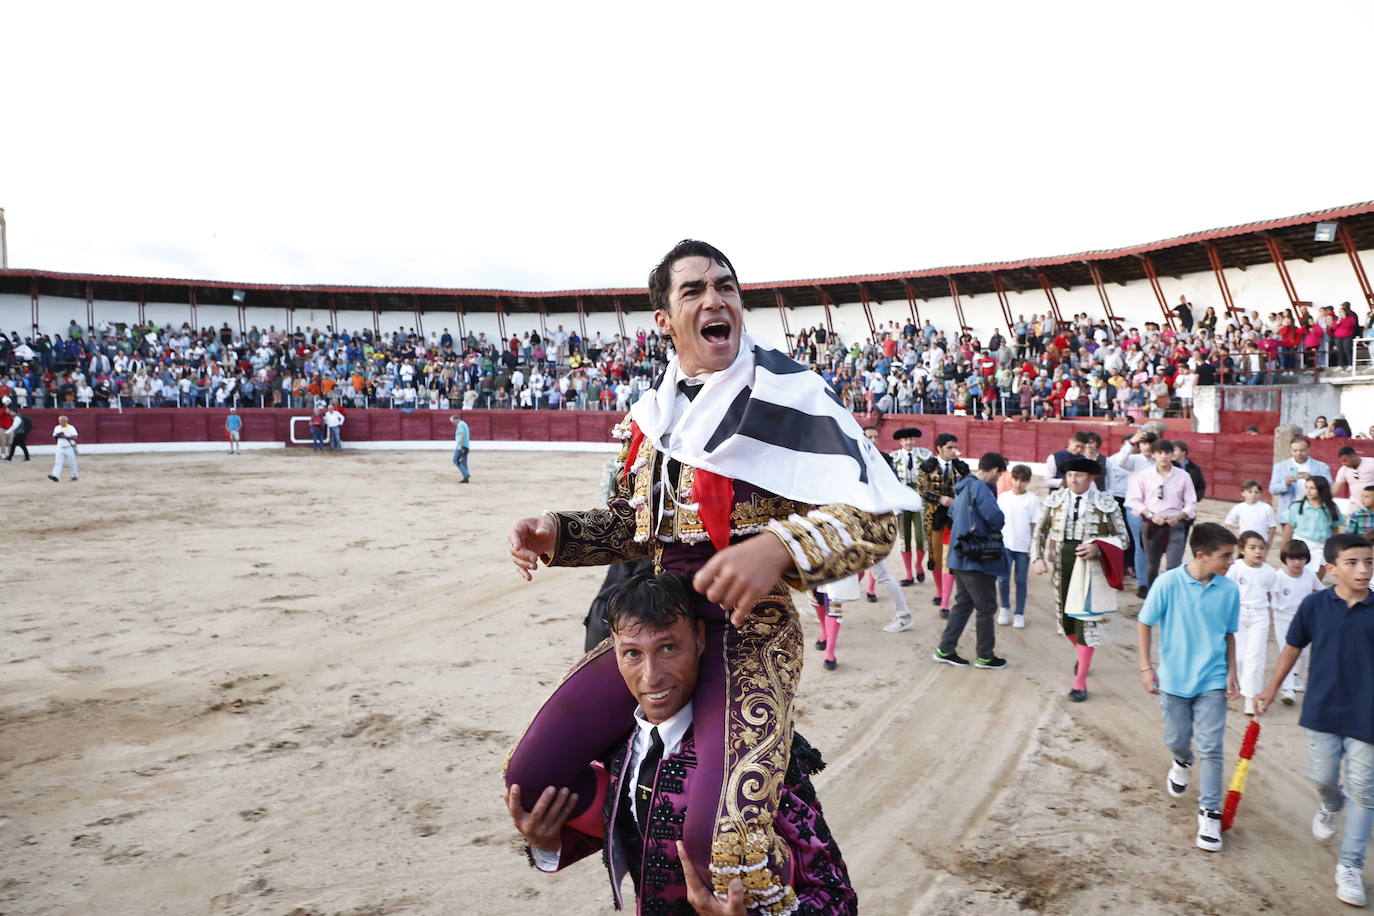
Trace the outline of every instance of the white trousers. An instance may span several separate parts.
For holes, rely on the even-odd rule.
[[[1239,686],[1243,696],[1253,698],[1263,691],[1269,640],[1270,612],[1269,607],[1255,608],[1242,605],[1236,641]]]
[[[1291,622],[1296,613],[1296,609],[1289,611],[1275,610],[1273,615],[1274,619],[1274,636],[1280,651],[1287,646],[1286,637]],[[1288,675],[1281,684],[1281,689],[1296,690],[1300,678],[1305,675],[1310,652],[1310,646],[1304,649]]]
[[[64,461],[69,462],[71,467],[71,475],[73,479],[78,478],[77,455],[73,449],[62,447],[58,447],[55,452],[55,460],[51,477],[61,477]]]
[[[874,579],[876,584],[881,583],[892,598],[896,611],[896,616],[902,618],[909,618],[911,613],[901,588],[886,566],[885,559],[872,566],[868,572]]]

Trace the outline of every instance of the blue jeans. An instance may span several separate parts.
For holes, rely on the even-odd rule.
[[[330,450],[341,450],[341,440],[340,427],[328,427],[329,444]]]
[[[312,449],[318,451],[323,450],[325,439],[325,431],[323,427],[311,427],[312,443]]]
[[[1129,510],[1126,510],[1126,522],[1134,541],[1134,564],[1138,586],[1148,588],[1150,584],[1147,559],[1143,540],[1141,534],[1141,516]]]
[[[463,476],[463,480],[469,479],[469,472],[467,464],[468,449],[460,447],[455,449],[453,460],[454,464]]]
[[[1223,764],[1223,744],[1227,703],[1224,689],[1212,689],[1190,698],[1177,696],[1161,691],[1159,700],[1163,715],[1165,744],[1179,763],[1190,764],[1194,761],[1193,743],[1201,760],[1199,786],[1199,806],[1210,811],[1221,811]]]
[[[1346,810],[1339,862],[1359,870],[1363,867],[1366,847],[1369,843],[1374,822],[1374,744],[1333,734],[1307,730],[1309,761],[1307,776],[1316,788],[1326,809],[1332,811]],[[1342,756],[1346,762],[1345,788],[1343,793],[1340,776]]]
[[[1009,568],[1008,575],[998,578],[999,594],[1001,607],[1007,608],[1011,606],[1010,601],[1011,581],[1014,576],[1016,588],[1016,598],[1015,615],[1022,615],[1025,609],[1029,560],[1028,552],[1005,550]]]

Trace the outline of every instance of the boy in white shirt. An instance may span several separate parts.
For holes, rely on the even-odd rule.
[[[1225,526],[1238,536],[1247,531],[1252,531],[1261,535],[1266,541],[1266,557],[1268,544],[1272,542],[1274,531],[1278,523],[1272,505],[1259,501],[1263,490],[1261,484],[1255,480],[1248,480],[1242,487],[1244,502],[1234,505],[1228,513],[1224,522]]]
[[[1281,650],[1286,644],[1285,637],[1303,599],[1313,592],[1321,590],[1323,586],[1308,566],[1311,559],[1307,543],[1293,538],[1281,549],[1280,558],[1282,564],[1275,577],[1275,587],[1272,599],[1275,639]],[[1299,670],[1305,670],[1309,652],[1305,649],[1281,685],[1279,699],[1285,705],[1294,705],[1297,693],[1305,688]]]
[[[1263,562],[1268,543],[1257,531],[1247,530],[1239,535],[1240,558],[1232,564],[1226,575],[1239,586],[1241,608],[1236,643],[1238,677],[1246,715],[1255,715],[1254,698],[1263,690],[1270,621],[1271,597],[1277,586],[1277,571]]]
[[[78,475],[76,442],[78,438],[78,433],[75,427],[70,424],[67,416],[61,415],[53,431],[53,437],[56,443],[55,452],[55,460],[52,472],[49,476],[50,481],[58,481],[62,472],[64,463],[70,463],[72,481],[78,480]]]
[[[1024,628],[1024,613],[1026,601],[1029,554],[1040,509],[1038,497],[1027,489],[1032,476],[1030,467],[1024,464],[1017,464],[1011,468],[1012,489],[1001,493],[996,500],[1005,517],[1003,532],[1003,544],[1008,556],[1008,574],[998,578],[1001,608],[997,618],[998,624]],[[1016,583],[1016,604],[1014,616],[1011,609],[1010,586],[1013,575]]]

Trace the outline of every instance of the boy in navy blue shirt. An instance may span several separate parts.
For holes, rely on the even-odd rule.
[[[1299,722],[1308,733],[1309,763],[1308,776],[1322,799],[1312,823],[1312,834],[1322,843],[1334,836],[1338,814],[1344,807],[1346,819],[1335,876],[1338,900],[1361,907],[1368,901],[1361,872],[1374,823],[1374,596],[1368,587],[1374,570],[1374,547],[1360,534],[1341,534],[1325,541],[1324,557],[1336,580],[1336,586],[1310,594],[1303,600],[1289,628],[1272,683],[1255,701],[1257,715],[1264,713],[1305,647],[1311,646],[1308,687]],[[1342,792],[1340,764],[1345,763],[1345,786]]]
[[[1163,714],[1165,744],[1172,751],[1173,763],[1166,778],[1166,789],[1175,799],[1187,793],[1195,743],[1202,762],[1200,777],[1197,846],[1205,851],[1220,851],[1223,747],[1227,701],[1240,696],[1236,664],[1235,634],[1239,626],[1240,596],[1237,584],[1224,575],[1235,558],[1237,537],[1221,525],[1205,522],[1195,526],[1190,541],[1192,561],[1160,575],[1153,584],[1138,619],[1138,647],[1142,687],[1151,694],[1157,694]],[[1152,628],[1158,626],[1160,646],[1158,667],[1151,663]]]

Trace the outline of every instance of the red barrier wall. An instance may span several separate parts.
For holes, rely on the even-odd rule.
[[[344,441],[452,440],[452,415],[464,417],[475,440],[610,442],[610,429],[622,416],[613,412],[545,411],[433,411],[347,410]],[[891,434],[906,425],[923,430],[922,446],[931,447],[937,431],[957,434],[963,454],[975,457],[987,451],[998,451],[1013,461],[1040,462],[1063,446],[1074,431],[1092,429],[1103,435],[1105,452],[1114,453],[1133,426],[1074,420],[1021,422],[981,421],[965,417],[887,415],[880,425],[880,444],[886,450],[896,447]],[[226,410],[214,408],[113,409],[31,410],[27,412],[34,425],[31,444],[47,444],[58,414],[65,412],[78,429],[82,443],[185,442],[223,441]],[[1188,421],[1169,420],[1170,434],[1187,441],[1192,457],[1203,469],[1209,483],[1208,496],[1238,501],[1242,483],[1253,478],[1267,486],[1273,460],[1270,427],[1261,435],[1229,433],[1205,434],[1187,432]],[[243,440],[288,442],[290,418],[309,416],[309,411],[285,409],[251,409],[243,411]],[[1337,449],[1349,443],[1365,456],[1374,457],[1374,440],[1322,440],[1314,443],[1313,455],[1335,468]]]

